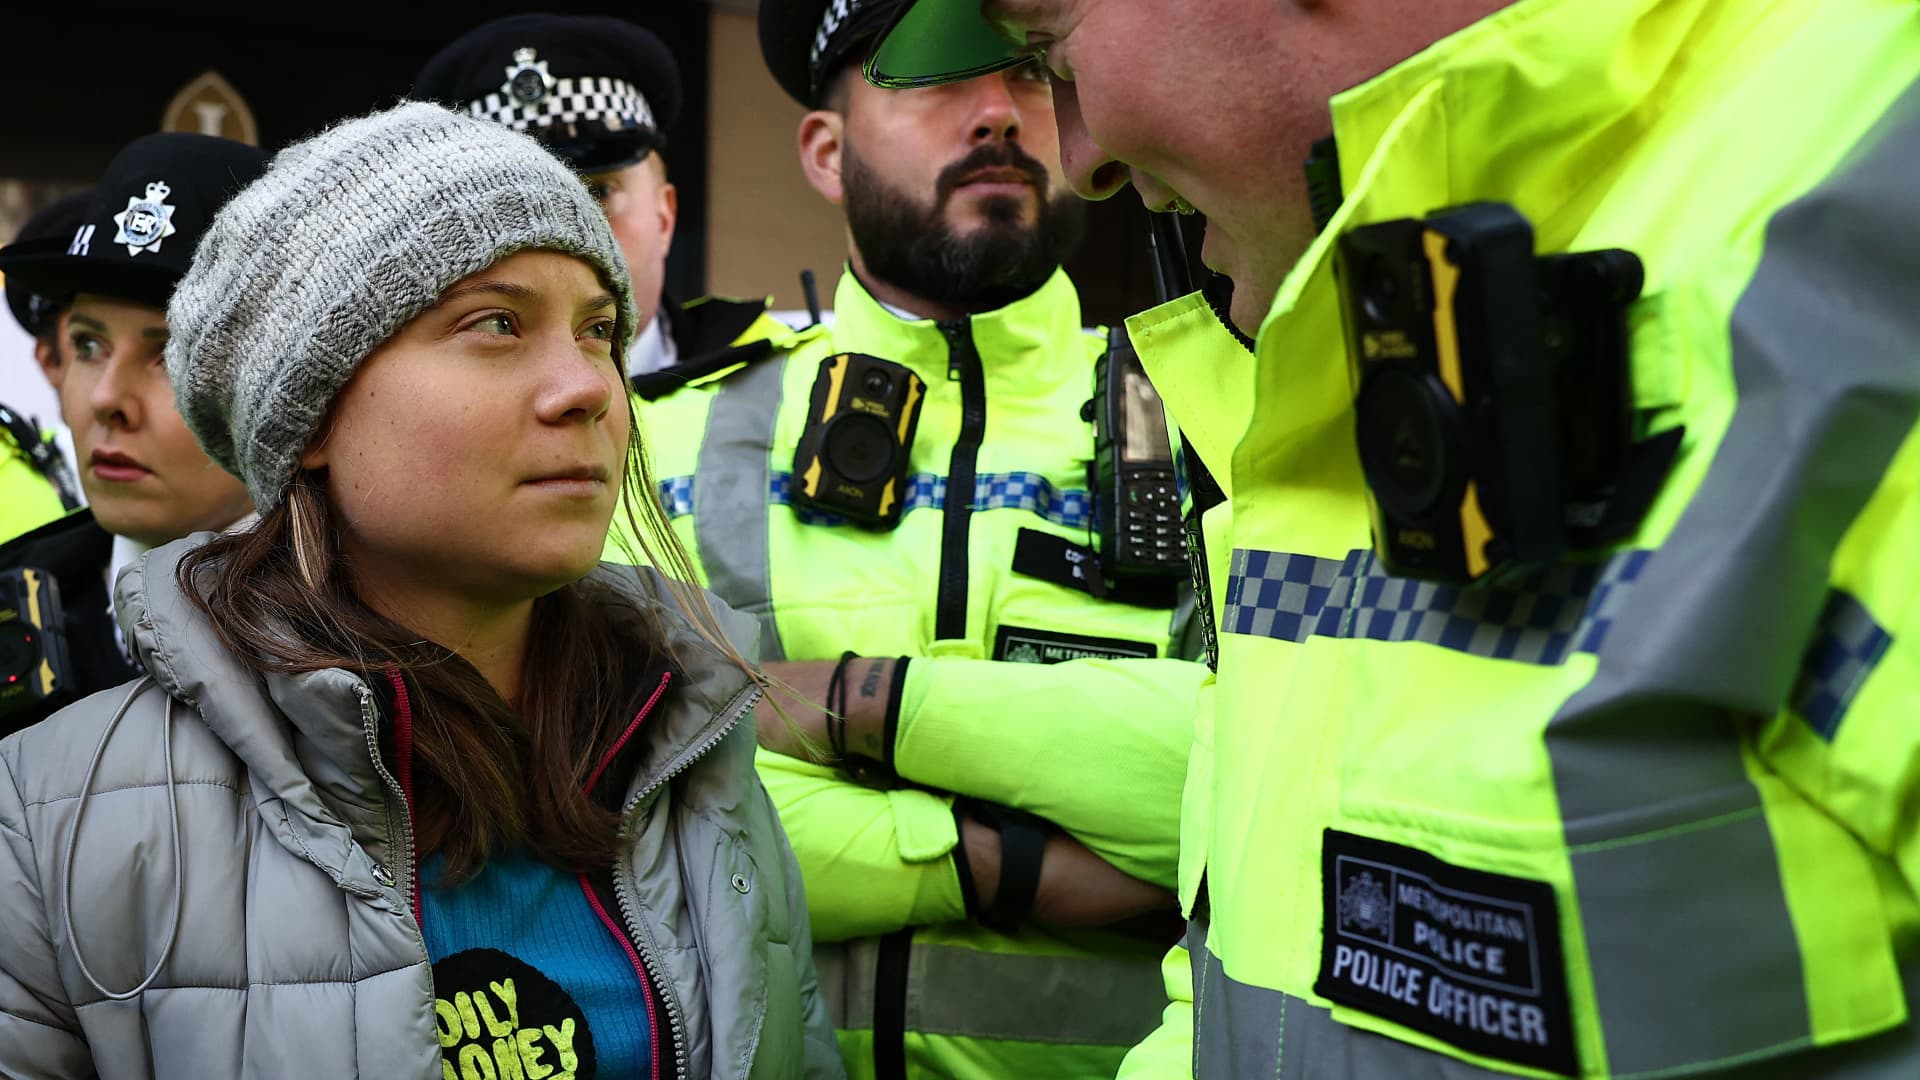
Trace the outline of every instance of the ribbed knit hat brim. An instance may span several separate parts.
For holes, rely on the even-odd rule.
[[[618,301],[618,350],[624,355],[637,327],[628,271],[602,210],[578,177],[534,140],[500,125],[458,115],[439,106],[414,102],[341,124],[277,154],[266,174],[232,199],[218,215],[169,303],[166,364],[181,414],[209,457],[245,481],[261,513],[278,504],[297,468],[298,461],[339,393],[368,355],[460,280],[520,250],[541,249],[573,254],[590,263]]]

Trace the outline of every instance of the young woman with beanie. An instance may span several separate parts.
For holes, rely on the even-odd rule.
[[[644,564],[684,571],[686,558],[659,517],[623,392],[622,355],[636,327],[626,269],[601,211],[575,176],[525,135],[413,103],[342,125],[285,151],[220,213],[169,307],[168,371],[187,422],[212,459],[244,480],[262,516],[252,530],[157,548],[120,581],[119,617],[148,677],[93,697],[0,744],[0,1073],[10,1077],[814,1077],[842,1072],[813,970],[799,874],[752,764],[758,679],[732,642],[752,642],[754,626],[665,573],[595,565],[624,486]]]

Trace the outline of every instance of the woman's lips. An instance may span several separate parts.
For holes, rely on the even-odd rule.
[[[129,456],[115,452],[96,451],[90,456],[89,469],[96,478],[111,483],[131,483],[151,475],[151,471]]]

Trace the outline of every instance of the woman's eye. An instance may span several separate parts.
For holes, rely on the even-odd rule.
[[[76,334],[70,340],[76,360],[96,360],[108,355],[110,351],[107,344],[103,339],[91,334]]]
[[[594,322],[585,327],[582,335],[595,341],[612,341],[614,336],[614,321],[609,319]]]
[[[512,317],[504,313],[495,313],[483,317],[470,324],[469,329],[488,334],[508,336],[512,335],[515,329]]]

